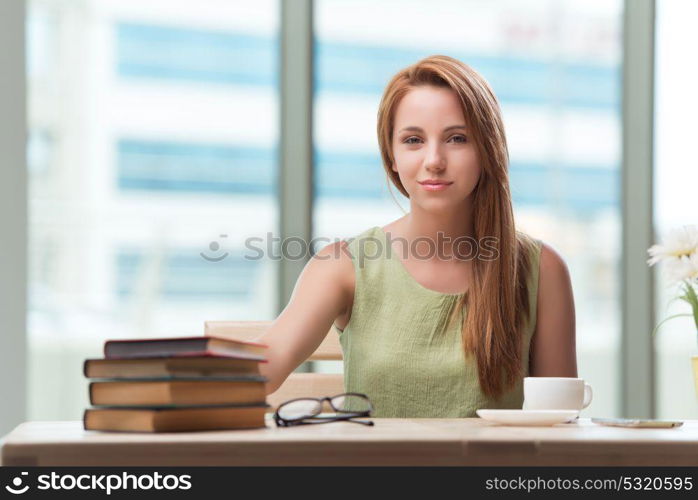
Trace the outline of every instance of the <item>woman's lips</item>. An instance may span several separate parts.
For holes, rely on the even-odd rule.
[[[448,182],[450,183],[419,183],[425,190],[430,191],[440,191],[444,190],[452,184],[452,182]]]

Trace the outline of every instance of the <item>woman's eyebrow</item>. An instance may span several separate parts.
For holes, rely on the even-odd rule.
[[[419,127],[415,126],[410,126],[402,129],[398,132],[408,131],[423,132],[423,129]],[[442,131],[446,132],[450,130],[457,129],[464,129],[467,127],[464,125],[452,125],[447,127]]]

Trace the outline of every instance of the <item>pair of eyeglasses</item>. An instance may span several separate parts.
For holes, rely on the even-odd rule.
[[[371,402],[365,394],[357,393],[344,393],[332,397],[316,398],[298,398],[287,401],[281,404],[273,415],[277,426],[284,427],[300,425],[327,423],[337,421],[347,421],[370,426],[375,425],[373,421],[354,420],[357,418],[370,416],[373,409]],[[328,401],[330,406],[337,413],[336,415],[320,416],[324,401]]]

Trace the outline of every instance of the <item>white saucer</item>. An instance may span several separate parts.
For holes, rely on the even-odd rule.
[[[480,409],[476,411],[478,416],[485,420],[505,425],[522,426],[549,426],[574,420],[579,414],[579,410],[534,410],[512,409]]]

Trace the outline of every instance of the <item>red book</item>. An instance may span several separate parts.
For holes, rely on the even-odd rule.
[[[110,359],[123,358],[181,356],[204,356],[209,355],[239,357],[250,359],[264,360],[267,346],[260,343],[213,336],[193,336],[187,337],[152,338],[144,339],[119,339],[106,341],[104,347],[104,357]]]

